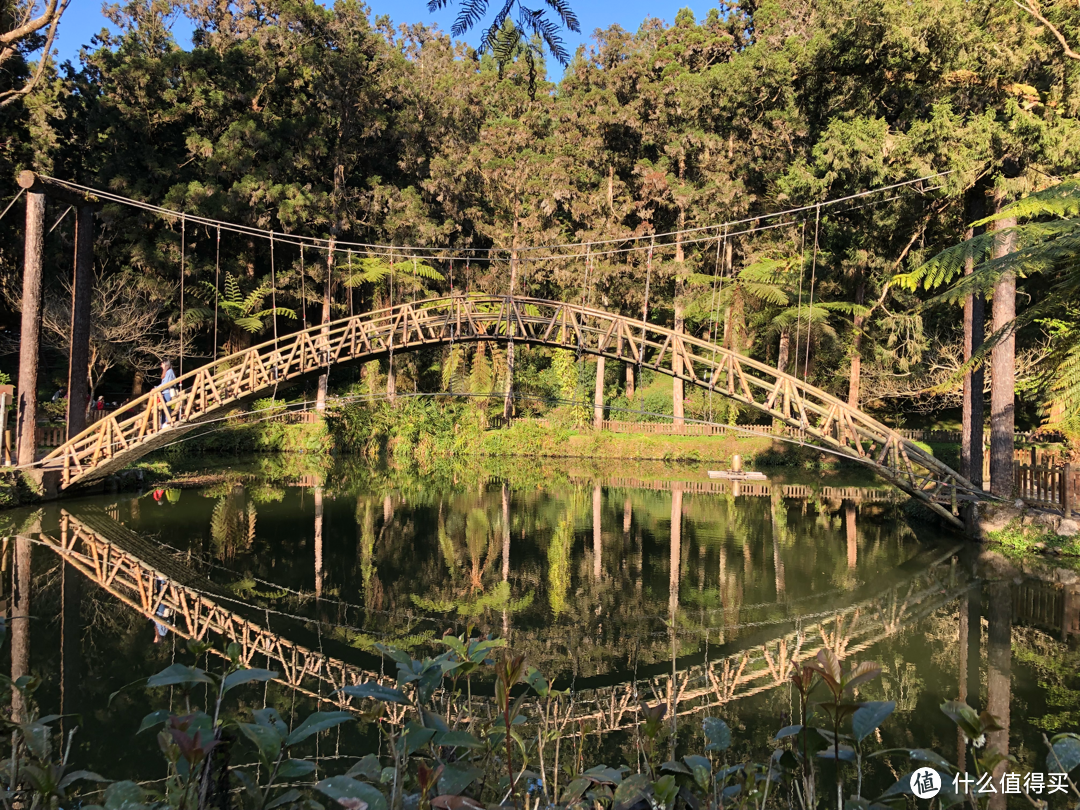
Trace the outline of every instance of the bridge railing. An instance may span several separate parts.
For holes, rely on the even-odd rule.
[[[142,454],[168,443],[168,429],[186,430],[257,397],[266,396],[294,380],[319,373],[339,363],[358,362],[424,346],[483,341],[517,341],[601,356],[672,376],[750,407],[797,432],[797,440],[858,461],[924,502],[948,522],[961,526],[955,514],[958,499],[982,497],[984,493],[928,452],[849,404],[769,365],[690,335],[635,319],[574,304],[508,296],[451,296],[402,304],[302,330],[218,360],[183,375],[167,388],[179,391],[174,397],[162,386],[127,404],[48,455],[40,464],[61,471],[62,488],[108,475]]]

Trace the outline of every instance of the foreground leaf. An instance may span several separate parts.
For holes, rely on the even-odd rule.
[[[349,807],[341,800],[358,800],[367,804],[369,810],[387,810],[387,801],[381,792],[372,786],[346,776],[335,776],[321,781],[314,785],[316,789],[344,806]]]
[[[147,685],[151,687],[158,687],[200,683],[214,685],[215,680],[203,670],[180,664],[173,664],[155,675],[148,678]]]
[[[353,719],[353,715],[348,712],[336,711],[334,712],[316,712],[310,715],[295,729],[285,738],[285,745],[290,746],[294,745],[321,731],[331,728]]]

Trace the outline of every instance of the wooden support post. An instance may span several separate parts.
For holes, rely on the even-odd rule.
[[[1021,485],[1021,469],[1019,461],[1013,461],[1014,474],[1013,479],[1014,477],[1013,495],[1016,497],[1021,497],[1022,492]]]
[[[91,317],[91,301],[93,281],[93,206],[83,205],[77,208],[75,253],[67,395],[67,439],[71,439],[85,429],[88,397],[89,346]]]
[[[604,390],[605,368],[605,358],[598,355],[596,363],[596,377],[594,393],[594,430],[601,430],[603,426],[604,412]]]
[[[38,357],[39,348],[42,292],[42,260],[44,236],[45,195],[29,191],[26,196],[26,222],[18,387],[17,446],[17,465],[31,465],[35,459],[36,443]]]
[[[1061,498],[1063,513],[1066,518],[1070,518],[1072,513],[1072,472],[1071,463],[1067,462],[1063,466],[1061,476]]]
[[[6,466],[12,463],[10,448],[8,441],[7,419],[9,407],[13,400],[15,391],[14,386],[10,385],[0,386],[0,463]]]

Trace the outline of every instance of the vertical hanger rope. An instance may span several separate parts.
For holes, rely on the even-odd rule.
[[[270,231],[270,238],[271,280],[271,304],[272,314],[273,336],[275,343],[278,339],[276,296],[276,274],[274,244],[274,231]]]
[[[183,376],[184,348],[185,283],[185,277],[186,263],[185,259],[186,253],[186,217],[182,215],[181,220],[181,246],[180,287],[180,327],[179,332],[180,336],[179,363],[179,368],[180,376]]]
[[[816,277],[816,263],[818,254],[819,238],[820,210],[820,203],[816,206],[814,243],[812,265],[812,275],[810,287],[808,318],[808,324],[803,375],[803,382],[807,380],[811,338],[812,320],[814,292]]]
[[[214,341],[213,358],[216,363],[218,353],[218,322],[220,287],[220,250],[221,230],[220,225],[217,226],[216,243],[215,287],[214,318]]]

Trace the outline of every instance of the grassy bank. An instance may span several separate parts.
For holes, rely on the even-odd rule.
[[[1080,558],[1080,535],[1062,536],[1046,525],[1038,523],[1023,524],[1022,520],[1015,520],[999,531],[987,532],[986,539],[991,543],[999,545],[1006,554],[1013,555],[1039,554]]]
[[[748,465],[817,464],[821,454],[777,441],[767,436],[689,436],[600,432],[572,427],[555,427],[525,423],[518,423],[509,428],[483,431],[476,452],[483,455],[505,457],[556,457],[561,458],[728,462],[733,454],[741,454]]]
[[[171,463],[204,455],[231,456],[278,453],[320,455],[337,454],[420,462],[462,456],[502,458],[553,458],[701,462],[726,465],[734,454],[741,454],[748,466],[816,469],[841,463],[833,456],[765,435],[684,436],[663,434],[599,432],[570,420],[549,419],[548,423],[520,422],[503,429],[489,429],[483,413],[470,405],[403,398],[397,404],[381,403],[369,407],[358,403],[329,409],[325,422],[296,424],[264,419],[247,423],[239,422],[226,428],[183,440],[153,456]]]

